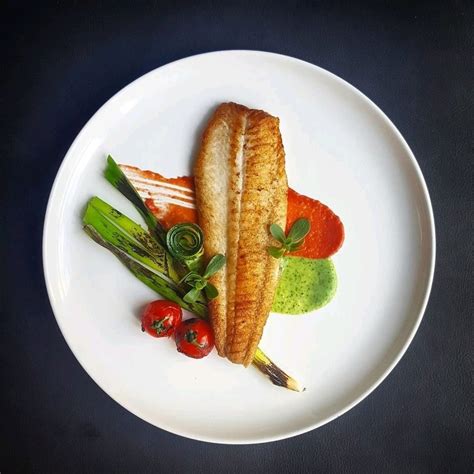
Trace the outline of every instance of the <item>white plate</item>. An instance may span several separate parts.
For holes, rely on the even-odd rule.
[[[431,286],[435,256],[434,222],[427,188],[411,150],[393,124],[368,98],[344,81],[319,67],[290,57],[253,51],[225,51],[190,57],[152,71],[120,91],[97,112],[74,141],[63,162],[51,192],[44,227],[44,271],[49,295],[61,332],[80,363],[102,389],[129,411],[160,428],[195,439],[224,443],[257,443],[285,438],[316,428],[344,413],[370,393],[390,372],[411,342],[424,312]],[[260,346],[271,358],[301,382],[307,390],[301,394],[272,386],[257,370],[234,365],[214,354],[202,360],[191,360],[177,353],[171,340],[157,340],[142,334],[137,316],[143,305],[156,297],[153,292],[136,280],[111,254],[90,240],[81,229],[81,215],[88,199],[96,194],[138,220],[137,212],[101,175],[109,152],[119,161],[172,176],[188,174],[203,125],[216,105],[224,101],[235,101],[280,116],[290,186],[327,204],[343,219],[347,240],[334,259],[340,281],[335,299],[322,310],[298,318],[271,314]]]

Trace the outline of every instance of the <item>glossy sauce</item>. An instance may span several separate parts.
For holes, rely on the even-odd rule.
[[[342,245],[344,238],[344,227],[340,219],[330,208],[319,201],[298,193],[290,188],[288,194],[288,200],[287,223],[286,232],[288,233],[294,221],[300,218],[307,218],[311,224],[311,228],[309,233],[306,237],[302,247],[291,255],[317,259],[324,259],[329,257],[336,253]]]
[[[335,267],[331,260],[327,259],[311,259],[299,257],[284,257],[282,263],[283,269],[272,307],[272,311],[279,313],[296,315],[306,313],[325,306],[332,298],[336,292],[337,284],[337,277]]]
[[[166,178],[158,173],[150,171],[145,171],[138,168],[126,165],[119,166],[136,189],[147,206],[165,228],[168,229],[177,223],[192,222],[197,223],[197,213],[194,200],[194,185],[192,177]]]

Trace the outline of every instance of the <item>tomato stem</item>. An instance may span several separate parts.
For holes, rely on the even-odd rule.
[[[165,321],[169,320],[169,316],[166,317],[160,320],[156,320],[149,326],[152,328],[156,330],[157,335],[161,335],[169,329],[165,326]]]
[[[199,344],[197,341],[197,332],[193,330],[188,330],[190,331],[186,331],[185,336],[186,341],[191,344],[201,349],[206,347],[206,344]]]

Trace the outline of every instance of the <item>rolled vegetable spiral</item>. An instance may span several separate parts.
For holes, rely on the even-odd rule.
[[[178,224],[170,228],[166,235],[166,243],[170,254],[184,265],[191,271],[201,271],[203,252],[203,233],[198,225],[191,223],[184,223],[182,224]]]

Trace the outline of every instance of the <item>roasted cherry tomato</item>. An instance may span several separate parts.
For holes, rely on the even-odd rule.
[[[174,332],[176,327],[181,323],[182,317],[182,311],[180,305],[168,300],[157,300],[148,304],[143,312],[141,321],[142,325],[142,331],[147,333],[155,337],[170,337]]]
[[[175,331],[175,340],[178,351],[190,357],[198,359],[207,356],[212,350],[214,346],[214,335],[211,326],[208,322],[196,318],[192,318],[182,322],[178,325]]]

